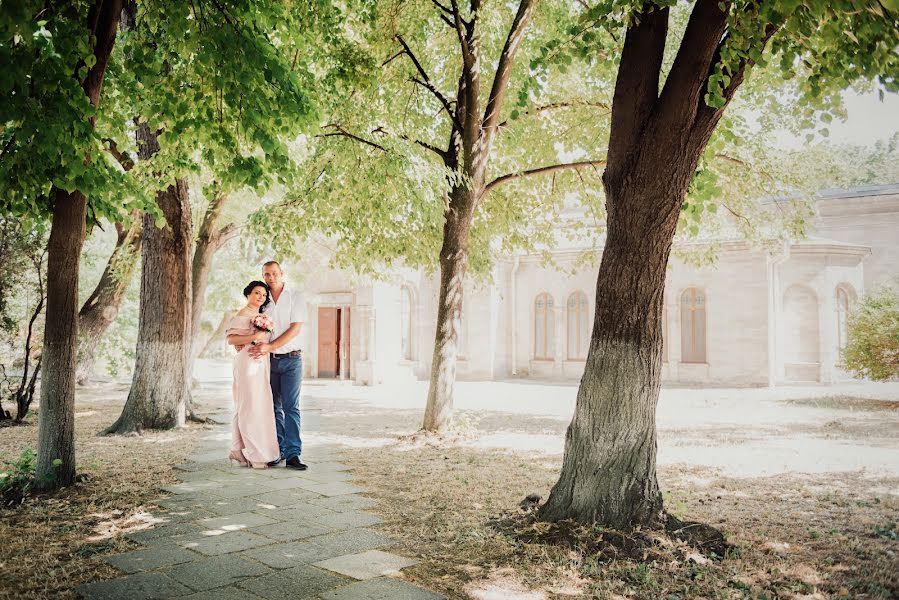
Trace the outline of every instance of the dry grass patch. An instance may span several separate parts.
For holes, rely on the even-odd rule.
[[[197,426],[169,432],[148,432],[141,436],[119,436],[103,437],[96,435],[118,417],[127,391],[108,388],[79,393],[75,423],[79,484],[54,494],[28,498],[18,507],[0,509],[0,598],[75,598],[72,588],[84,582],[118,576],[118,571],[94,557],[137,548],[122,534],[150,526],[150,501],[159,496],[158,487],[174,481],[172,466],[186,459],[192,447]],[[33,416],[26,425],[0,427],[0,463],[12,462],[27,448],[36,448],[37,418]]]
[[[549,543],[547,535],[527,535],[527,527],[544,528],[522,516],[518,528],[496,527],[496,517],[516,511],[524,496],[533,493],[546,497],[559,472],[562,458],[475,449],[447,441],[441,446],[408,439],[392,446],[345,451],[344,461],[354,466],[355,480],[377,498],[387,531],[399,540],[401,551],[422,561],[403,573],[408,579],[454,598],[569,598],[573,597],[662,599],[711,598],[794,599],[899,598],[899,547],[895,525],[899,501],[886,490],[895,490],[899,481],[869,480],[855,475],[740,479],[728,479],[708,469],[684,466],[660,471],[660,483],[666,491],[666,508],[679,518],[704,522],[725,532],[733,548],[722,558],[710,558],[667,536],[644,533],[651,541],[638,556],[623,557],[596,551],[613,532],[576,527],[565,533],[566,543]]]

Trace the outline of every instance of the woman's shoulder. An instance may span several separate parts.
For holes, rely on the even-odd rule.
[[[241,319],[252,320],[255,316],[255,314],[243,314],[242,311],[239,311],[233,315],[232,319]]]

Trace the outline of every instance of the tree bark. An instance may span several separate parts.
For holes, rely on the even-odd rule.
[[[156,200],[166,220],[166,227],[157,228],[151,215],[144,215],[142,233],[142,269],[139,329],[135,368],[130,392],[121,416],[105,433],[121,433],[154,429],[169,429],[184,425],[186,400],[188,395],[188,357],[190,340],[192,223],[186,179],[178,179],[175,184],[157,193]],[[138,126],[139,157],[145,161],[159,150],[156,137],[145,123]]]
[[[450,422],[453,406],[453,388],[455,380],[458,349],[457,345],[464,291],[464,279],[468,263],[468,244],[473,210],[461,211],[452,209],[447,211],[440,257],[440,284],[435,342],[426,408],[422,427],[425,431],[436,432],[443,431]],[[467,190],[457,189],[455,193],[458,200],[450,205],[473,204],[473,199]]]
[[[53,489],[74,483],[75,475],[74,407],[77,330],[77,296],[80,255],[85,235],[87,199],[78,191],[71,193],[56,189],[54,196],[55,204],[48,247],[47,306],[43,347],[44,376],[41,383],[36,483],[39,489]],[[52,463],[62,461],[57,466]]]
[[[117,315],[124,294],[130,284],[133,273],[138,263],[141,244],[140,232],[142,220],[136,213],[130,226],[126,231],[121,224],[115,223],[118,235],[116,244],[98,284],[79,312],[79,335],[78,362],[76,376],[78,385],[86,385],[93,374],[96,357],[95,353],[100,340]]]
[[[667,32],[668,8],[641,15],[626,34],[614,96],[607,168],[603,176],[607,207],[607,236],[598,276],[594,328],[574,415],[567,432],[562,472],[540,514],[548,521],[569,519],[621,529],[661,525],[667,520],[656,476],[656,409],[661,382],[662,318],[665,273],[680,211],[695,169],[712,133],[743,76],[748,58],[732,76],[732,84],[725,92],[725,107],[711,108],[702,99],[725,27],[729,4],[711,0],[697,0],[674,65],[659,95],[658,82]],[[766,42],[777,28],[766,27]]]
[[[54,204],[48,255],[47,305],[43,355],[44,375],[42,379],[36,469],[36,489],[47,490],[72,484],[75,480],[74,411],[77,332],[77,299],[80,256],[85,234],[87,199],[79,191],[67,192],[54,187],[49,194]],[[98,106],[103,82],[122,11],[122,0],[97,0],[88,14],[88,30],[95,41],[94,54],[96,61],[81,84],[92,106]]]

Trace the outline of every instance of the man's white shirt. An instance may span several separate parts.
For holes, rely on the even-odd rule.
[[[308,319],[306,301],[304,295],[298,292],[292,293],[285,283],[277,303],[272,296],[272,301],[264,312],[271,317],[274,322],[274,331],[271,339],[276,339],[284,333],[292,323],[301,323],[300,333],[286,343],[272,352],[280,354],[304,349]]]

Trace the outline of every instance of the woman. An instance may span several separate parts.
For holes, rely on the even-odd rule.
[[[270,368],[268,355],[256,359],[249,354],[250,344],[269,341],[270,332],[257,329],[252,320],[259,315],[270,300],[268,287],[262,281],[251,281],[243,291],[248,303],[232,318],[226,333],[228,343],[238,349],[233,364],[233,393],[235,405],[235,413],[232,422],[232,440],[229,460],[255,468],[267,468],[267,463],[279,458],[280,450],[277,442],[273,400],[269,379]]]

